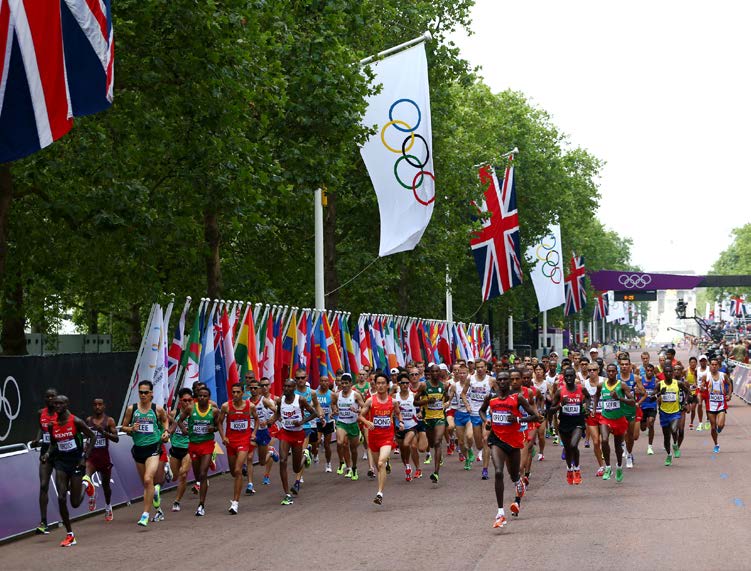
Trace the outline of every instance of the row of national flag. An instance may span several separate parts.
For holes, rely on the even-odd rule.
[[[196,312],[190,332],[186,339],[186,321],[191,301],[188,297],[169,343],[168,328],[173,303],[164,310],[157,303],[153,306],[126,402],[137,402],[137,382],[148,380],[154,383],[155,402],[162,405],[172,404],[179,387],[191,387],[196,380],[207,384],[216,402],[225,402],[231,393],[231,386],[252,371],[257,379],[268,377],[272,382],[272,394],[281,395],[284,380],[293,376],[298,368],[306,369],[312,387],[317,388],[321,376],[334,377],[339,370],[355,374],[363,368],[382,369],[389,377],[391,368],[407,365],[408,360],[451,364],[459,359],[492,358],[492,348],[489,326],[475,323],[465,324],[386,315],[362,314],[351,328],[348,313],[237,303],[212,303],[203,299]]]

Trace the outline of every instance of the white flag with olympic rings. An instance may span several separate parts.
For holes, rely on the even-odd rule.
[[[537,297],[540,311],[545,311],[563,305],[565,301],[563,266],[560,225],[550,225],[548,234],[543,237],[540,242],[527,250],[527,258],[533,265],[531,271],[531,276]]]
[[[379,257],[413,249],[419,242],[431,218],[435,199],[435,180],[433,166],[431,120],[427,63],[424,46],[420,44],[372,64],[376,84],[382,84],[382,90],[369,98],[362,124],[369,127],[376,126],[376,133],[361,147],[361,153],[377,195],[381,225]]]

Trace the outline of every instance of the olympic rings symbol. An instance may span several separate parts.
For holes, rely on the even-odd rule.
[[[640,289],[644,288],[651,283],[652,279],[649,274],[620,274],[617,281],[626,288],[629,289]]]
[[[4,415],[8,417],[8,427],[4,434],[0,436],[0,442],[4,441],[9,436],[13,422],[19,415],[21,407],[21,396],[19,387],[16,381],[12,376],[8,376],[5,380],[0,395],[0,409]],[[11,381],[15,390],[17,403],[14,411],[11,401],[8,397],[8,386]]]
[[[435,183],[434,173],[424,170],[430,160],[430,151],[428,143],[423,136],[415,132],[421,123],[422,117],[420,107],[411,99],[402,98],[395,101],[389,108],[389,121],[382,127],[380,135],[383,146],[392,153],[402,155],[395,161],[393,169],[395,180],[399,185],[407,190],[411,190],[416,201],[426,207],[435,201],[435,191],[427,191],[428,197],[423,197],[418,191],[427,176]],[[394,110],[401,103],[411,104],[417,112],[417,119],[414,126],[410,126],[407,122],[400,119],[394,119]],[[399,148],[389,144],[386,139],[386,132],[389,127],[406,134]],[[405,163],[417,171],[411,181],[404,181],[399,174],[399,166]],[[421,141],[425,149],[425,158],[420,159],[417,152],[413,151],[417,140]]]
[[[562,275],[562,269],[560,265],[560,255],[556,249],[557,241],[554,235],[550,234],[542,240],[536,251],[536,255],[539,261],[543,262],[541,266],[541,271],[544,277],[548,278],[552,283],[557,285],[561,283]],[[546,240],[553,241],[547,245]],[[541,250],[544,250],[546,253],[542,255]]]

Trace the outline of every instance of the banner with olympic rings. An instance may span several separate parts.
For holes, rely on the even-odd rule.
[[[381,227],[379,257],[414,249],[419,242],[431,218],[435,199],[435,182],[432,151],[432,135],[427,63],[424,46],[420,44],[372,64],[376,84],[382,84],[382,90],[369,98],[368,107],[362,122],[367,127],[376,126],[376,133],[361,147],[361,153],[378,198]]]
[[[531,270],[531,276],[537,298],[540,311],[545,311],[563,305],[565,301],[560,225],[550,225],[548,234],[541,239],[539,243],[529,248],[526,254],[529,261],[534,264]]]

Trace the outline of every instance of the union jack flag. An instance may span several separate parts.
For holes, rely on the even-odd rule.
[[[734,317],[741,317],[745,316],[746,312],[746,308],[742,298],[738,296],[731,298],[730,305],[730,314]]]
[[[479,173],[481,183],[486,186],[484,202],[477,209],[482,213],[490,213],[490,217],[482,219],[482,229],[471,238],[470,242],[477,269],[481,279],[483,300],[487,300],[502,294],[511,288],[522,283],[522,274],[518,214],[514,178],[514,170],[510,159],[503,179],[499,182],[494,168],[486,165],[480,168]]]
[[[601,321],[606,319],[608,308],[608,301],[607,297],[604,292],[600,292],[596,297],[594,308],[593,319],[595,321]]]
[[[565,307],[565,315],[567,316],[578,312],[583,309],[586,305],[585,274],[585,268],[583,255],[578,257],[572,251],[572,256],[570,264],[569,273],[565,278],[565,296],[566,300]]]
[[[101,111],[112,104],[114,49],[110,0],[0,0],[0,163],[12,161],[31,154],[47,146],[67,133],[72,127],[74,117]]]

